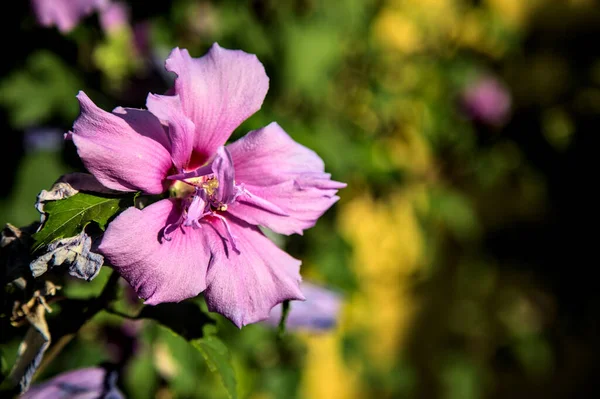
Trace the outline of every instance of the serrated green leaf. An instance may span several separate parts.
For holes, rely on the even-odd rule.
[[[213,372],[218,374],[227,392],[230,399],[237,399],[237,384],[234,370],[229,352],[227,348],[223,342],[215,336],[209,335],[204,338],[191,341],[191,344],[200,351],[207,362],[209,369]]]
[[[115,197],[101,196],[85,193],[80,193],[65,199],[46,203],[44,207],[44,211],[48,216],[41,230],[33,235],[34,241],[33,251],[34,251],[58,239],[77,235],[92,221],[97,223],[102,230],[104,230],[108,221],[119,212],[133,205],[132,196],[122,197]]]

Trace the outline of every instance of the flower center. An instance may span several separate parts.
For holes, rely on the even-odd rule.
[[[220,182],[215,176],[204,176],[202,177],[196,177],[175,182],[178,183],[183,183],[184,188],[177,192],[176,196],[180,198],[194,200],[197,196],[204,201],[207,213],[218,211],[222,212],[227,211],[228,205],[235,201],[236,197],[232,198],[224,198],[221,191],[219,190]],[[232,181],[234,191],[238,191],[241,189]]]
[[[185,172],[170,176],[167,179],[175,181],[170,189],[171,196],[182,199],[183,205],[183,211],[181,217],[176,223],[168,225],[164,231],[164,237],[169,241],[169,234],[177,228],[181,226],[196,228],[200,228],[200,222],[205,218],[215,218],[223,224],[227,233],[227,239],[235,251],[239,252],[236,247],[235,241],[226,218],[219,212],[226,212],[229,206],[235,202],[238,196],[243,195],[245,191],[242,186],[235,185],[234,172],[231,154],[222,146],[210,163],[190,172]]]

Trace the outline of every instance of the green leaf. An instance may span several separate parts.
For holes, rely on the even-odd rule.
[[[201,352],[206,361],[211,371],[219,374],[221,380],[227,392],[230,399],[237,399],[237,384],[234,370],[232,364],[231,357],[227,348],[223,342],[214,335],[209,335],[204,338],[191,341],[192,345]]]
[[[131,363],[125,368],[123,380],[128,393],[128,398],[133,399],[142,399],[154,397],[158,386],[158,376],[153,363],[153,357],[149,344],[147,347],[143,347],[142,352],[131,359]]]
[[[177,303],[165,303],[154,306],[144,306],[137,317],[155,320],[193,345],[202,355],[211,371],[218,374],[230,399],[237,399],[237,383],[229,352],[225,344],[214,335],[216,331],[215,321],[206,314],[194,301],[189,300]]]
[[[133,205],[133,196],[121,197],[117,197],[99,196],[86,193],[79,193],[66,199],[46,203],[44,207],[44,211],[48,216],[41,230],[33,235],[34,241],[33,250],[35,251],[43,246],[47,245],[53,241],[61,238],[74,236],[78,234],[92,221],[97,223],[103,231],[107,223],[111,218],[121,211],[128,207]]]

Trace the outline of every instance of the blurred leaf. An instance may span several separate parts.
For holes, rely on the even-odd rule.
[[[273,38],[267,30],[268,26],[255,18],[251,13],[249,9],[239,2],[233,2],[230,4],[223,4],[218,10],[218,17],[214,19],[218,21],[215,25],[217,29],[216,37],[219,41],[224,43],[226,47],[234,48],[236,47],[241,48],[248,52],[256,54],[263,63],[270,59],[275,48],[272,43]],[[239,32],[245,33],[239,36]]]
[[[4,357],[3,351],[0,348],[0,385],[4,380],[8,371],[8,366]]]
[[[359,285],[354,270],[350,267],[341,267],[341,265],[348,265],[350,261],[349,257],[350,248],[347,242],[342,239],[337,231],[329,224],[320,222],[313,228],[305,233],[305,239],[309,241],[309,244],[312,250],[304,256],[305,264],[305,273],[311,271],[311,265],[318,265],[318,270],[315,270],[324,280],[327,284],[341,289],[348,292],[356,290]],[[328,245],[320,245],[325,242]]]
[[[179,397],[192,398],[204,398],[210,386],[210,391],[223,391],[220,398],[226,398],[225,392],[219,387],[215,388],[218,383],[217,376],[210,372],[204,358],[198,351],[191,347],[188,341],[162,325],[154,325],[154,338],[152,342],[152,349],[155,367],[159,375],[168,382],[169,390]],[[211,393],[211,397],[220,396]]]
[[[528,374],[534,377],[543,378],[547,377],[553,367],[554,359],[552,349],[546,340],[541,336],[537,334],[529,334],[525,336],[518,338],[514,346],[515,352],[524,368]]]
[[[107,268],[101,268],[99,273],[92,281],[85,281],[77,279],[72,279],[63,289],[63,293],[68,297],[72,299],[89,299],[100,295],[110,276],[113,269],[105,267]]]
[[[17,127],[25,127],[39,124],[51,117],[56,113],[66,119],[73,119],[77,114],[77,103],[74,99],[74,95],[82,85],[70,67],[65,64],[55,55],[48,51],[42,50],[32,54],[28,59],[25,68],[14,72],[0,82],[0,104],[10,109],[11,123]]]
[[[287,85],[296,89],[319,104],[327,98],[325,95],[331,84],[331,78],[335,67],[342,59],[341,55],[344,49],[343,43],[337,31],[328,23],[306,25],[291,24],[286,27],[285,38],[287,42],[285,66],[283,70],[286,74],[284,78]]]
[[[35,241],[34,246],[34,251],[50,243],[55,240],[65,237],[72,237],[77,235],[92,221],[96,222],[103,231],[107,222],[119,212],[134,204],[131,197],[114,197],[98,196],[86,193],[79,193],[71,197],[62,200],[46,203],[44,210],[48,217],[41,230],[37,233],[33,235]]]
[[[481,373],[481,369],[467,360],[459,356],[450,356],[451,359],[442,372],[442,378],[445,389],[445,397],[449,399],[477,399],[482,397],[483,385],[483,379]]]
[[[236,386],[237,386],[235,374],[229,352],[224,343],[214,335],[211,335],[204,338],[192,341],[191,342],[194,347],[200,351],[206,360],[211,371],[219,374],[224,387],[227,391],[228,395],[231,399],[237,398]]]
[[[557,150],[565,150],[569,145],[572,139],[573,134],[575,130],[575,126],[571,116],[563,108],[556,107],[544,111],[542,118],[544,138]]]
[[[140,69],[141,65],[141,59],[133,45],[133,33],[128,29],[124,28],[109,33],[105,41],[97,46],[93,53],[93,60],[96,65],[106,76],[113,87],[119,87],[129,75]]]
[[[36,196],[40,191],[40,187],[50,187],[56,181],[57,177],[63,175],[68,171],[62,163],[58,153],[48,152],[37,152],[26,155],[19,168],[13,191],[9,199],[0,202],[0,226],[8,222],[18,226],[22,226],[30,223],[35,219],[39,220],[39,214],[34,205]]]
[[[475,210],[469,199],[461,192],[448,189],[438,189],[431,192],[431,211],[435,218],[439,219],[457,239],[464,240],[475,238],[480,232],[481,227]]]
[[[157,385],[157,376],[152,359],[152,353],[147,350],[135,356],[129,365],[125,370],[124,382],[129,398],[136,399],[144,399],[154,397]]]
[[[159,356],[162,357],[161,364],[162,370],[159,370],[164,377],[170,380],[177,392],[190,395],[196,391],[200,371],[198,361],[199,357],[192,355],[199,352],[212,372],[218,375],[230,399],[237,399],[237,384],[230,354],[226,346],[215,334],[216,328],[212,319],[208,318],[194,302],[188,301],[179,303],[167,303],[156,306],[146,306],[139,317],[147,317],[151,314],[152,318],[160,322],[163,327],[167,327],[176,334],[161,334],[157,349]],[[190,343],[198,352],[189,350]],[[160,342],[168,346],[162,347]]]

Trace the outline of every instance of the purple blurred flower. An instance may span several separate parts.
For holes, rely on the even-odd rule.
[[[100,9],[99,18],[100,25],[105,32],[117,31],[129,25],[129,10],[126,4],[119,2],[109,2]]]
[[[89,15],[93,12],[107,5],[110,0],[31,0],[32,7],[39,23],[43,26],[49,27],[56,26],[62,33],[66,33],[70,31],[78,24],[80,20]]]
[[[286,321],[286,328],[293,330],[298,329],[303,329],[315,331],[322,331],[331,329],[335,327],[340,313],[342,303],[342,299],[339,294],[325,288],[305,282],[301,283],[301,289],[306,299],[305,301],[291,301],[290,308]],[[282,309],[282,305],[278,305],[272,309],[269,317],[265,322],[273,326],[278,326],[281,317]]]
[[[471,82],[461,95],[461,105],[468,116],[472,119],[482,123],[497,126],[501,125],[506,122],[510,112],[511,106],[511,97],[507,87],[494,77],[490,76],[483,76]]]
[[[28,152],[47,151],[57,151],[61,149],[63,145],[63,130],[58,128],[42,127],[36,127],[25,130],[24,135],[24,147]]]
[[[22,399],[95,399],[99,398],[106,399],[123,399],[124,395],[117,389],[116,384],[117,375],[116,372],[108,372],[104,368],[98,367],[91,367],[63,373],[43,383],[32,386],[28,391],[21,396]]]
[[[130,208],[117,217],[108,227],[99,249],[148,304],[180,301],[204,291],[209,310],[223,314],[239,327],[267,318],[272,307],[287,299],[304,299],[298,285],[300,262],[275,246],[257,227],[263,226],[282,234],[300,233],[314,225],[319,217],[340,198],[335,193],[346,185],[331,180],[317,154],[295,142],[275,123],[250,133],[232,144],[223,146],[235,128],[260,108],[268,89],[268,78],[262,65],[255,56],[241,51],[223,49],[215,43],[204,57],[193,59],[186,50],[174,49],[166,61],[166,69],[178,75],[170,95],[148,95],[147,110],[116,108],[111,114],[101,110],[82,92],[78,95],[82,111],[73,128],[72,138],[86,167],[106,187],[122,191],[142,191],[148,194],[161,194],[170,189],[171,198],[161,200],[143,209]]]

